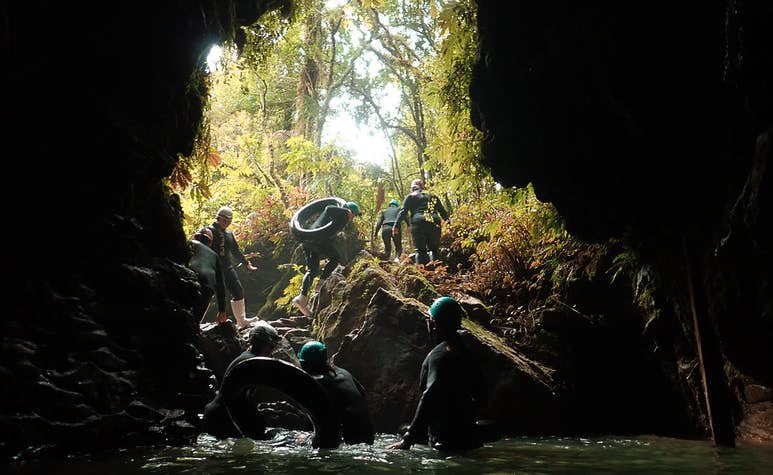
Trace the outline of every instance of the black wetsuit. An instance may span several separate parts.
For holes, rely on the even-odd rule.
[[[341,424],[344,441],[348,444],[366,443],[373,444],[374,440],[374,431],[363,387],[349,372],[342,368],[334,367],[315,377],[328,394]]]
[[[232,422],[226,409],[224,400],[219,390],[214,399],[205,406],[202,422],[202,430],[218,438],[238,437],[242,435]],[[246,392],[239,396],[229,408],[234,419],[238,421],[245,436],[255,439],[266,439],[266,424],[257,409],[256,404],[250,402],[249,396]],[[257,356],[249,351],[244,351],[230,363],[224,374],[223,380],[232,368],[239,362]]]
[[[301,294],[307,295],[313,281],[319,272],[320,261],[322,257],[328,257],[328,262],[320,277],[323,279],[329,276],[341,261],[342,256],[342,252],[340,248],[341,243],[334,237],[324,239],[304,241],[303,244],[307,270],[302,281]],[[327,205],[323,211],[317,219],[310,227],[310,229],[317,229],[332,221],[337,225],[343,227],[347,225],[349,221],[349,209],[333,205]]]
[[[417,190],[406,196],[397,218],[398,222],[407,212],[410,216],[411,234],[417,255],[417,263],[425,264],[430,261],[428,251],[432,252],[434,259],[439,259],[440,229],[441,216],[445,221],[449,219],[448,214],[441,202],[437,197],[423,190]]]
[[[397,219],[400,208],[394,205],[392,205],[383,210],[377,223],[374,230],[374,236],[378,234],[379,229],[383,227],[381,234],[385,249],[386,259],[389,259],[391,252],[392,242],[394,242],[396,256],[399,257],[402,253],[402,241],[401,226]],[[407,214],[403,214],[401,219],[410,227]],[[393,237],[393,230],[396,226],[397,232]]]
[[[422,392],[413,420],[404,438],[411,443],[421,442],[428,439],[431,446],[441,450],[464,450],[482,446],[475,424],[475,409],[482,393],[482,379],[480,370],[457,334],[439,343],[427,356],[422,365],[420,379],[420,388]]]
[[[239,262],[245,265],[249,262],[241,251],[232,232],[221,228],[217,222],[215,222],[207,227],[213,232],[213,238],[212,249],[215,250],[220,257],[223,271],[224,279],[226,287],[231,295],[232,300],[242,300],[244,297],[244,290],[237,273],[231,261],[231,256],[236,257]]]
[[[215,252],[205,244],[195,239],[190,241],[190,248],[192,253],[189,266],[197,275],[199,283],[202,288],[202,294],[201,298],[194,306],[194,310],[196,317],[200,320],[204,315],[211,299],[214,294],[216,296],[218,311],[222,312],[226,310],[225,303],[225,287],[220,257]]]

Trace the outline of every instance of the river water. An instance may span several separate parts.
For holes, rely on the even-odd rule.
[[[108,474],[115,475],[145,473],[152,474],[263,474],[310,474],[315,473],[354,474],[412,473],[433,474],[648,474],[773,474],[773,447],[749,444],[730,449],[712,447],[710,442],[686,440],[650,436],[628,437],[575,438],[556,437],[503,439],[463,454],[443,454],[420,444],[408,450],[387,450],[386,446],[398,440],[394,435],[379,435],[374,445],[343,446],[334,450],[317,450],[295,443],[299,431],[279,431],[272,440],[231,439],[220,441],[202,434],[194,445],[183,447],[153,447],[70,457],[60,460],[42,460],[10,466],[10,474]]]

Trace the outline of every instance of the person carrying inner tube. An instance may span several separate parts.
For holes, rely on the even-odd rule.
[[[373,232],[374,239],[378,235],[379,229],[383,228],[381,232],[381,236],[384,244],[386,259],[389,260],[391,252],[392,242],[394,242],[395,250],[395,262],[399,262],[399,259],[402,253],[402,241],[401,222],[397,220],[400,209],[398,200],[392,199],[389,203],[387,208],[383,210]],[[401,219],[405,222],[407,227],[410,227],[407,214],[404,213]]]
[[[396,222],[400,221],[406,213],[410,215],[410,223],[407,228],[411,234],[416,254],[416,263],[425,264],[430,261],[429,252],[431,252],[434,260],[439,259],[439,249],[442,219],[447,221],[449,216],[439,198],[426,191],[424,181],[420,179],[414,179],[411,184],[411,193],[406,196],[396,218]],[[397,228],[393,228],[393,234],[397,234]]]
[[[298,354],[298,358],[302,369],[311,375],[323,388],[328,395],[333,406],[340,425],[344,441],[348,444],[364,443],[373,445],[375,433],[372,423],[366,399],[366,392],[362,385],[345,369],[332,365],[329,361],[325,344],[318,341],[309,341],[303,345]]]
[[[231,296],[231,307],[239,330],[246,328],[257,321],[257,317],[247,318],[244,296],[244,290],[238,275],[231,261],[231,256],[235,257],[251,271],[258,270],[242,253],[232,232],[227,230],[233,219],[233,211],[228,206],[223,206],[218,211],[215,221],[207,227],[213,234],[212,248],[217,252],[221,260],[225,284]]]
[[[420,385],[421,395],[412,422],[400,441],[387,447],[391,449],[409,449],[414,443],[423,443],[428,440],[430,446],[439,450],[466,450],[482,446],[475,419],[476,407],[482,396],[482,376],[479,367],[463,343],[459,332],[463,311],[459,303],[451,297],[445,296],[435,300],[429,309],[431,330],[440,341],[429,353],[423,362],[420,374]]]
[[[251,402],[248,389],[243,392],[229,408],[231,416],[226,408],[222,393],[220,389],[214,399],[205,406],[202,421],[202,430],[218,438],[222,438],[246,436],[255,439],[263,439],[267,438],[265,422],[257,410],[256,404]],[[227,368],[223,376],[224,381],[230,370],[243,360],[259,356],[270,356],[278,344],[280,337],[275,328],[263,320],[259,320],[251,330],[247,349],[233,360]],[[240,428],[236,427],[232,421],[232,417],[240,422]]]
[[[218,313],[216,319],[217,323],[225,323],[227,319],[225,304],[225,286],[220,259],[215,251],[211,249],[213,235],[210,229],[205,227],[196,231],[193,238],[189,243],[191,251],[189,266],[196,274],[202,290],[201,297],[194,305],[194,314],[199,321],[203,318],[213,294],[216,298]]]
[[[311,310],[308,306],[308,294],[314,279],[319,273],[320,261],[324,257],[328,257],[328,262],[319,278],[326,279],[340,263],[342,256],[339,250],[340,244],[335,237],[322,239],[307,239],[302,242],[307,269],[302,282],[300,294],[292,299],[292,303],[307,317],[311,316]],[[349,201],[344,206],[328,205],[310,227],[310,229],[318,229],[332,221],[344,227],[350,223],[354,217],[361,214],[357,202]]]

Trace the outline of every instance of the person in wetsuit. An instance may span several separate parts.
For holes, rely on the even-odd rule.
[[[292,303],[296,305],[305,317],[311,316],[311,310],[308,306],[308,294],[314,279],[319,273],[320,261],[323,257],[328,257],[328,262],[319,278],[323,279],[327,278],[339,264],[342,258],[340,248],[341,243],[334,237],[316,240],[312,239],[302,242],[307,270],[302,281],[300,294],[292,299]],[[350,201],[342,207],[334,205],[328,205],[319,216],[309,229],[317,229],[332,221],[343,228],[356,216],[360,216],[360,209],[356,202]]]
[[[214,399],[205,406],[202,421],[202,430],[218,438],[222,438],[246,436],[255,439],[263,439],[267,438],[265,421],[258,411],[255,403],[251,402],[248,389],[239,395],[227,411],[222,393],[220,389]],[[270,356],[281,338],[274,327],[260,319],[250,332],[248,348],[231,362],[224,373],[223,380],[225,379],[232,368],[241,361],[258,356]],[[239,429],[234,425],[232,418],[240,422]]]
[[[195,232],[194,237],[190,242],[191,255],[189,266],[196,274],[202,290],[201,297],[194,305],[194,313],[199,322],[203,318],[213,294],[216,298],[218,313],[216,319],[217,323],[224,323],[227,319],[225,304],[225,286],[220,259],[216,252],[211,249],[213,235],[210,229],[204,227]]]
[[[412,421],[407,431],[399,442],[387,447],[391,449],[409,449],[413,444],[428,441],[430,446],[439,450],[466,450],[482,446],[475,420],[476,407],[482,396],[482,377],[479,367],[463,343],[459,332],[463,310],[456,300],[446,296],[435,300],[429,310],[433,331],[440,341],[429,353],[424,360],[421,368],[420,379],[421,396]]]
[[[330,364],[325,345],[318,341],[309,341],[303,345],[299,352],[298,357],[302,369],[316,379],[328,395],[333,406],[340,425],[344,441],[348,444],[364,443],[373,445],[375,432],[372,423],[366,399],[365,389],[347,370]]]
[[[416,254],[416,264],[427,264],[430,260],[428,252],[432,252],[432,259],[437,260],[439,256],[439,248],[441,232],[441,218],[447,221],[449,218],[448,214],[439,198],[425,191],[424,180],[416,179],[411,182],[411,193],[406,196],[396,218],[397,223],[406,213],[410,215],[410,222],[408,230],[411,234]],[[397,232],[393,227],[393,234]]]
[[[402,253],[402,241],[401,222],[396,220],[400,210],[399,203],[396,199],[392,199],[387,208],[383,210],[375,227],[373,235],[375,238],[378,234],[380,228],[381,230],[381,236],[384,244],[386,259],[390,258],[392,243],[394,241],[395,251],[395,262],[399,262],[399,258]],[[403,214],[402,219],[406,224],[406,226],[410,227],[407,214]]]
[[[213,237],[212,247],[220,257],[226,287],[231,295],[231,307],[237,324],[240,329],[247,327],[259,319],[246,317],[246,307],[244,297],[244,290],[238,275],[231,261],[231,256],[235,257],[241,263],[245,265],[248,270],[253,271],[258,270],[242,253],[232,232],[227,229],[233,218],[233,211],[228,206],[223,206],[218,210],[215,221],[207,227],[211,230]]]

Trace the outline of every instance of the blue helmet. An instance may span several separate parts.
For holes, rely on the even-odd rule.
[[[389,206],[399,206],[399,201],[397,199],[393,199],[389,202]]]

